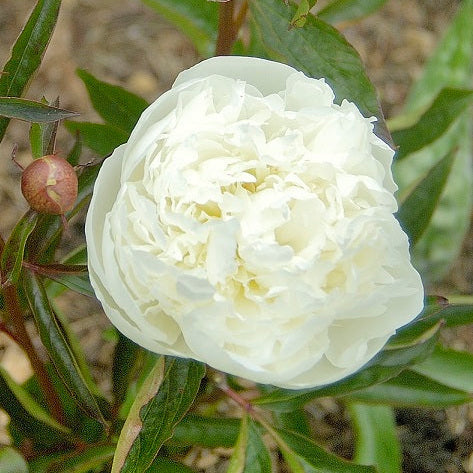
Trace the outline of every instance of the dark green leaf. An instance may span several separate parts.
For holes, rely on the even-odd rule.
[[[309,437],[310,437],[311,433],[306,412],[303,408],[300,408],[290,412],[279,412],[277,411],[273,413],[278,426],[283,429],[298,432]]]
[[[11,421],[22,434],[29,438],[34,440],[38,445],[46,446],[50,446],[56,443],[67,439],[70,433],[68,429],[57,422],[36,402],[24,388],[16,383],[3,368],[0,367],[0,406],[7,412],[10,417]]]
[[[211,448],[218,447],[230,448],[234,446],[238,435],[240,420],[235,418],[227,418],[203,417],[190,414],[184,417],[182,421],[176,426],[173,437],[168,441],[172,445],[198,445]]]
[[[262,440],[259,430],[253,421],[249,419],[247,415],[244,415],[241,420],[240,432],[232,455],[228,466],[227,473],[271,473],[271,459],[268,451]]]
[[[111,154],[115,148],[124,143],[128,140],[129,134],[116,127],[106,124],[100,124],[85,122],[79,122],[65,121],[65,127],[72,133],[79,133],[81,138],[86,146],[97,153],[101,156],[105,156]]]
[[[12,447],[5,446],[0,448],[0,471],[3,473],[29,473],[29,469],[26,461],[20,453]]]
[[[396,424],[393,412],[389,406],[377,405],[369,405],[358,403],[354,403],[349,406],[350,415],[354,426],[355,434],[355,451],[354,460],[358,463],[377,466],[378,473],[401,473],[401,450],[396,431]]]
[[[205,1],[200,2],[197,9],[194,0],[143,0],[143,2],[172,23],[191,39],[195,46],[201,56],[206,57],[213,55],[217,36],[218,22],[218,5]]]
[[[118,415],[118,411],[125,398],[128,389],[131,381],[136,373],[135,372],[142,353],[143,349],[118,331],[118,341],[115,347],[112,370],[112,377],[114,401],[115,413],[113,414]]]
[[[399,147],[396,157],[399,160],[427,146],[442,136],[452,124],[464,111],[467,107],[473,103],[473,91],[463,89],[443,88],[433,102],[429,109],[421,116],[418,122],[411,127],[393,132],[392,135],[394,141]]]
[[[302,406],[311,400],[319,397],[345,395],[385,381],[397,375],[408,366],[423,359],[431,353],[435,345],[437,337],[432,337],[420,344],[404,348],[381,351],[367,366],[356,373],[345,378],[335,383],[315,388],[296,391],[279,388],[253,401],[257,405],[276,411],[289,412]]]
[[[191,405],[198,391],[202,378],[205,373],[205,366],[192,360],[167,357],[161,357],[141,388],[126,420],[119,439],[111,473],[130,473],[140,471],[144,472],[150,467],[163,443],[171,437],[175,427],[180,421]]]
[[[38,220],[38,214],[30,209],[19,221],[14,228],[9,237],[2,252],[0,261],[3,278],[6,283],[16,284],[20,274],[25,251],[26,243]]]
[[[385,4],[388,0],[335,0],[318,12],[317,16],[321,19],[331,24],[355,20],[362,18],[369,15],[374,12]]]
[[[473,356],[471,353],[458,351],[438,345],[430,356],[422,362],[413,366],[412,370],[420,374],[436,381],[444,385],[471,393],[473,393]]]
[[[277,442],[286,461],[293,472],[310,473],[376,473],[376,469],[371,466],[365,466],[350,462],[324,450],[311,439],[298,433],[284,430],[277,430],[273,438]]]
[[[106,123],[123,131],[128,134],[132,131],[136,123],[144,110],[148,105],[147,101],[140,97],[118,86],[107,83],[99,80],[85,70],[78,70],[77,74],[81,78],[85,85],[94,108],[100,116],[104,119]]]
[[[30,122],[39,123],[49,123],[79,115],[78,113],[54,107],[38,102],[21,98],[9,97],[0,97],[0,116],[17,119]]]
[[[71,348],[67,342],[56,315],[50,305],[45,288],[37,275],[29,271],[24,271],[22,280],[25,292],[42,341],[58,373],[74,399],[87,415],[104,424],[105,420],[93,394],[95,388],[88,385]]]
[[[3,68],[0,77],[0,96],[13,97],[21,97],[33,75],[39,66],[52,34],[57,20],[61,0],[38,0],[38,1],[26,24],[15,43],[12,49],[11,57]],[[2,118],[0,121],[0,140],[1,142],[9,122],[9,118]]]
[[[429,223],[437,205],[451,171],[456,152],[451,152],[439,161],[417,185],[403,201],[397,214],[397,217],[404,231],[408,234],[411,245],[415,245],[426,229]]]
[[[388,404],[396,406],[420,406],[441,408],[471,402],[472,399],[469,393],[449,387],[426,377],[409,370],[405,370],[400,375],[385,382],[347,396],[351,399],[358,401],[372,403]]]
[[[115,445],[93,445],[88,447],[84,450],[79,450],[73,453],[69,453],[53,460],[47,468],[47,473],[89,473],[106,464],[112,460],[115,449]]]
[[[374,116],[378,119],[377,126],[377,133],[389,143],[390,139],[377,98],[376,92],[365,71],[359,55],[354,49],[336,29],[313,16],[309,14],[304,28],[288,30],[289,19],[295,14],[296,6],[286,7],[282,1],[266,0],[252,0],[250,5],[253,28],[270,58],[287,63],[311,77],[320,78],[325,78],[334,90],[338,101],[347,99],[355,103],[365,116]]]

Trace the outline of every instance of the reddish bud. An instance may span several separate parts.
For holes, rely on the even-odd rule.
[[[21,188],[23,195],[32,209],[40,213],[60,215],[72,209],[77,198],[78,190],[78,183],[77,176],[73,167],[64,159],[56,155],[48,155],[35,160],[27,166],[22,175],[21,182]]]

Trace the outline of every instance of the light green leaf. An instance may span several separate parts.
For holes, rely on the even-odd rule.
[[[446,273],[458,254],[465,235],[468,230],[473,201],[471,192],[464,192],[473,186],[473,174],[471,161],[472,151],[472,140],[471,113],[464,112],[442,137],[427,147],[396,163],[394,167],[396,179],[402,194],[442,157],[454,149],[458,149],[455,161],[443,194],[426,231],[413,250],[413,261],[427,283],[438,280]],[[473,0],[464,0],[446,34],[426,66],[424,74],[410,92],[405,109],[407,117],[420,116],[443,88],[471,88],[473,48]]]
[[[374,12],[385,4],[388,0],[334,0],[316,14],[321,19],[332,24],[359,19],[369,15]]]
[[[85,145],[97,153],[101,156],[106,156],[112,153],[114,149],[128,140],[129,134],[118,128],[107,124],[101,124],[86,122],[78,122],[68,121],[64,123],[68,130],[73,133],[78,132]]]
[[[250,3],[251,19],[253,31],[258,35],[259,42],[271,59],[286,63],[314,78],[325,78],[335,92],[338,103],[345,99],[355,103],[363,114],[368,117],[373,116],[377,118],[377,133],[389,143],[390,139],[378,101],[376,92],[365,71],[359,55],[355,50],[336,29],[312,15],[308,15],[304,28],[295,28],[288,31],[288,25],[291,17],[295,16],[296,6],[286,7],[282,1],[266,0],[252,0]]]
[[[26,461],[20,453],[12,447],[5,446],[0,448],[0,471],[3,473],[29,473],[29,469]]]
[[[473,354],[466,352],[458,351],[438,345],[433,352],[427,359],[420,363],[413,366],[412,370],[427,377],[447,386],[473,393]]]
[[[141,388],[131,408],[120,435],[112,468],[112,473],[134,473],[138,471],[146,472],[157,456],[162,444],[172,436],[175,427],[181,420],[193,402],[199,388],[201,380],[205,373],[205,367],[201,363],[191,360],[168,357],[160,357]]]
[[[355,432],[355,451],[354,460],[358,463],[377,466],[378,473],[401,473],[401,450],[396,431],[396,424],[392,408],[381,405],[368,405],[360,403],[351,403],[349,407],[350,416],[352,420]]]
[[[118,86],[107,83],[99,80],[85,70],[78,70],[77,74],[84,83],[94,108],[100,116],[104,119],[106,123],[127,133],[131,133],[136,123],[144,110],[148,105],[147,101],[140,97]]]
[[[397,217],[403,229],[409,237],[411,245],[415,245],[427,228],[451,171],[454,160],[455,153],[451,152],[436,164],[433,167],[428,173],[416,186],[409,194],[402,203],[398,212]]]
[[[295,27],[300,28],[304,26],[306,22],[307,17],[310,13],[311,8],[316,4],[317,0],[301,0],[298,5],[296,12],[293,17],[290,23],[290,28]]]
[[[368,388],[349,395],[348,398],[354,400],[363,402],[374,403],[387,404],[395,406],[409,406],[414,407],[419,406],[441,408],[470,402],[472,399],[470,393],[449,387],[410,370],[405,370],[399,375],[381,384],[374,385]]]
[[[365,466],[350,462],[324,450],[311,439],[298,433],[284,430],[269,431],[280,448],[283,455],[291,470],[295,473],[376,473],[376,469],[371,466]]]
[[[143,0],[143,3],[152,8],[179,29],[187,36],[191,39],[200,55],[204,57],[209,57],[214,54],[217,35],[218,23],[218,5],[212,2],[200,1],[197,8],[194,0]]]
[[[59,121],[56,121],[48,123],[32,123],[30,130],[30,142],[32,153],[34,159],[47,155],[54,154],[55,150],[56,137],[59,124]],[[59,107],[59,98],[49,104],[43,97],[42,103],[57,108]]]
[[[55,27],[59,11],[61,0],[38,0],[28,20],[13,47],[11,55],[8,61],[2,69],[0,77],[0,96],[7,97],[20,97],[26,89],[32,77],[40,64]],[[9,118],[0,118],[0,142],[3,137],[9,122]]]
[[[17,119],[30,122],[39,123],[49,123],[79,115],[78,113],[51,106],[38,102],[21,98],[7,97],[0,97],[0,116]]]
[[[395,158],[399,160],[425,147],[441,137],[466,108],[473,103],[473,90],[448,88],[444,88],[439,93],[428,110],[424,112],[417,123],[410,127],[393,132],[392,134],[394,142],[400,147]]]
[[[78,449],[73,453],[68,453],[56,459],[53,459],[47,468],[47,473],[89,473],[101,467],[112,460],[115,449],[115,445],[93,445],[85,447],[84,449]]]

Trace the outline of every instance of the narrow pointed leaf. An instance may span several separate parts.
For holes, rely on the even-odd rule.
[[[97,79],[91,74],[84,70],[78,70],[77,74],[84,83],[94,108],[107,124],[114,126],[127,133],[131,132],[143,111],[148,105],[147,101],[121,87],[107,83]]]
[[[38,214],[30,209],[26,213],[15,226],[6,243],[1,256],[0,263],[2,272],[5,282],[13,284],[17,283],[21,271],[26,245],[28,238],[34,229],[38,219]]]
[[[182,0],[178,1],[172,0],[143,0],[143,3],[150,7],[183,32],[186,36],[190,38],[201,56],[208,57],[214,53],[218,27],[218,5],[214,3],[205,1],[200,2],[197,8],[194,0]]]
[[[407,367],[427,357],[434,348],[437,338],[435,336],[419,344],[409,347],[382,351],[370,362],[368,366],[338,382],[312,389],[294,391],[279,388],[253,401],[253,403],[274,411],[289,412],[302,406],[312,399],[329,396],[343,396],[348,393],[355,392],[385,381],[396,376]]]
[[[318,445],[311,439],[298,433],[285,430],[277,430],[273,438],[278,444],[286,460],[293,471],[299,473],[376,473],[375,467],[361,465],[345,460],[333,454],[328,452]]]
[[[191,445],[198,445],[211,448],[218,447],[232,448],[235,444],[238,436],[240,423],[239,419],[233,418],[226,418],[206,417],[190,414],[185,416],[181,422],[176,426],[173,437],[169,441],[169,445],[178,445],[182,446]]]
[[[195,471],[188,467],[178,462],[172,460],[165,457],[157,457],[151,466],[147,471],[147,473],[195,473]]]
[[[6,371],[0,367],[0,407],[6,411],[10,417],[11,421],[21,433],[27,437],[32,439],[40,445],[46,446],[50,446],[59,441],[64,441],[69,437],[70,431],[55,420],[37,403],[23,387],[16,383]]]
[[[11,447],[5,446],[0,448],[0,471],[3,473],[29,473],[28,465],[22,455],[18,451]]]
[[[413,366],[412,370],[420,374],[447,386],[473,393],[473,354],[466,352],[458,351],[438,345],[430,356],[422,362]]]
[[[310,437],[311,432],[306,411],[302,408],[294,410],[290,412],[280,412],[276,411],[273,414],[278,426],[279,427],[286,430],[291,430],[302,434]]]
[[[400,147],[395,158],[399,160],[425,147],[441,137],[458,118],[467,107],[473,103],[473,90],[463,89],[445,88],[440,91],[428,110],[423,113],[418,122],[408,128],[392,132],[393,141]]]
[[[427,228],[451,172],[456,152],[451,152],[438,162],[418,184],[405,199],[397,213],[397,217],[404,231],[408,234],[411,245],[415,245]]]
[[[361,464],[376,466],[378,473],[401,473],[401,449],[396,430],[396,424],[394,414],[392,408],[388,406],[378,405],[370,405],[359,403],[351,403],[349,407],[350,416],[354,425],[355,437],[355,450],[354,461]]]
[[[47,473],[89,473],[105,465],[112,460],[115,449],[115,445],[92,445],[84,450],[80,450],[73,454],[69,453],[57,459],[54,459],[47,468]]]
[[[371,14],[384,5],[388,0],[334,0],[316,14],[321,19],[332,24],[360,19]]]
[[[72,349],[67,342],[56,315],[50,305],[45,288],[37,275],[29,271],[24,271],[22,280],[25,292],[42,341],[59,375],[73,398],[86,414],[105,425],[105,421],[93,393],[94,389],[89,387],[81,371]]]
[[[114,126],[106,124],[101,124],[85,122],[76,122],[68,121],[64,123],[66,128],[72,133],[78,133],[83,141],[84,145],[97,153],[101,156],[106,156],[112,153],[114,149],[128,140],[129,134],[126,132]]]
[[[59,121],[48,123],[32,123],[30,130],[30,141],[32,153],[35,159],[46,155],[55,154],[55,148],[56,138]],[[58,108],[59,106],[59,98],[49,104],[50,106]],[[43,98],[43,103],[47,103],[46,102]]]
[[[452,388],[421,375],[410,370],[405,370],[400,375],[385,382],[354,393],[348,396],[349,399],[363,402],[385,404],[396,406],[409,406],[414,407],[419,406],[441,408],[471,402],[472,398],[470,394],[464,391]]]
[[[378,101],[376,92],[365,71],[359,55],[355,50],[336,29],[312,15],[308,15],[304,28],[294,28],[288,31],[288,26],[291,18],[295,15],[296,9],[294,5],[287,7],[283,1],[265,0],[252,0],[250,4],[252,26],[267,54],[272,59],[287,63],[311,77],[320,78],[325,78],[334,90],[338,101],[345,99],[354,102],[366,117],[375,116],[378,120],[376,125],[378,134],[389,143],[390,139]]]
[[[301,0],[291,21],[289,26],[290,28],[294,27],[301,28],[305,25],[307,17],[310,13],[311,8],[316,4],[317,0]]]
[[[29,82],[40,64],[45,51],[52,35],[58,16],[61,0],[38,0],[27,22],[12,48],[11,56],[3,68],[0,77],[0,96],[11,97],[20,97],[26,89]],[[9,122],[9,118],[0,118],[0,140],[1,142]]]
[[[240,427],[240,431],[230,459],[228,468],[226,473],[243,473],[245,468],[246,460],[246,452],[248,445],[249,438],[248,429],[248,418],[245,414],[241,420]]]
[[[0,97],[0,116],[4,117],[17,119],[30,122],[39,123],[49,123],[58,121],[64,119],[73,117],[78,115],[78,113],[54,107],[38,102],[21,98],[7,97]]]
[[[271,473],[272,469],[271,458],[267,448],[262,439],[261,434],[254,421],[250,419],[248,421],[248,443],[246,447],[244,473]]]
[[[112,473],[134,473],[138,471],[146,471],[154,461],[163,443],[171,437],[175,428],[192,404],[200,386],[201,380],[205,373],[205,366],[192,360],[167,357],[161,357],[141,388],[126,420],[119,438],[117,449],[112,468]]]

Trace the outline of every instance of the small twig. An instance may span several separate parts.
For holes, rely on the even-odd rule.
[[[235,26],[233,18],[234,10],[234,0],[231,0],[227,2],[219,4],[218,32],[215,56],[229,55],[230,53],[236,36],[235,31]]]

